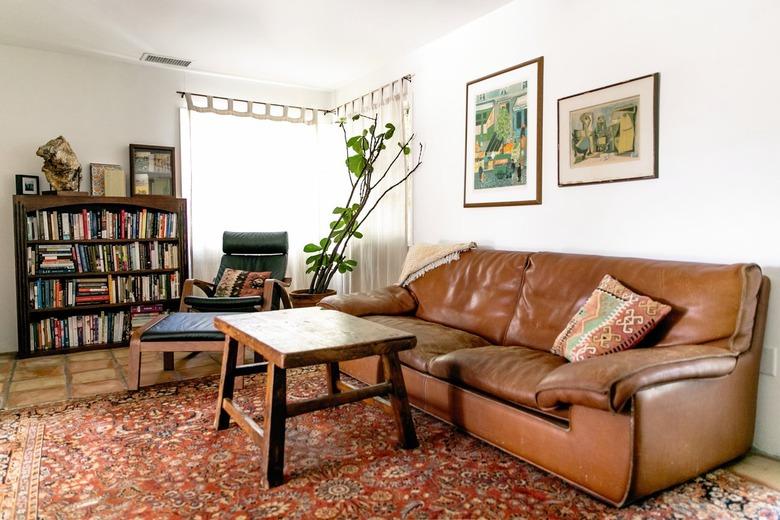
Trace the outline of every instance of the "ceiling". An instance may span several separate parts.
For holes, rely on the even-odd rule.
[[[509,0],[143,0],[0,0],[0,43],[51,50],[108,56],[136,62],[144,51],[192,60],[191,70],[328,90],[336,88],[375,69],[384,62],[433,40],[511,1]]]

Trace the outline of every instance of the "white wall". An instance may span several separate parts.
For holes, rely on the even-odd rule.
[[[427,147],[424,167],[416,175],[414,191],[415,241],[424,242],[475,240],[484,247],[575,252],[714,262],[758,262],[774,282],[765,348],[780,348],[780,246],[778,240],[780,177],[777,155],[780,138],[780,103],[776,102],[780,71],[776,65],[780,36],[775,23],[780,17],[780,4],[771,0],[742,2],[661,0],[657,1],[592,0],[585,3],[563,0],[518,0],[342,88],[336,95],[342,103],[405,73],[414,73],[415,127]],[[544,55],[543,202],[541,206],[463,209],[465,84],[471,79]],[[557,187],[557,98],[660,71],[660,179],[566,188]],[[760,376],[759,415],[754,446],[760,450],[780,457],[780,377]]]
[[[332,92],[300,89],[109,60],[101,58],[63,54],[0,45],[0,245],[0,293],[5,296],[0,299],[0,351],[15,351],[17,347],[12,212],[11,196],[15,191],[15,174],[36,174],[40,176],[42,189],[46,184],[41,169],[43,161],[34,154],[38,147],[53,137],[64,135],[70,142],[83,166],[82,189],[88,191],[90,162],[121,164],[128,176],[129,144],[134,143],[174,146],[179,147],[178,90],[230,96],[260,101],[304,105],[317,108],[331,106]]]

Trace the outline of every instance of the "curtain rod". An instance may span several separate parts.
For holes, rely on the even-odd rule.
[[[188,94],[194,96],[208,98],[212,98],[237,101],[247,103],[260,104],[269,106],[284,107],[286,106],[308,110],[312,110],[326,113],[330,110],[321,108],[304,107],[303,105],[288,105],[276,103],[253,101],[237,98],[233,98],[222,96],[182,91],[176,91],[182,98]]]
[[[289,106],[302,109],[315,110],[327,114],[335,112],[340,107],[361,99],[365,94],[331,109],[314,108],[301,106],[297,105],[287,105],[276,103],[253,101],[251,103],[255,104],[261,104],[269,106],[275,106],[280,107]],[[181,91],[176,91],[176,93],[183,97],[188,94],[194,96],[209,98],[213,98],[238,101],[250,104],[250,101],[242,99],[220,96]],[[405,80],[411,83],[414,75],[412,74],[406,74],[399,79],[401,81]],[[368,94],[381,90],[399,80],[395,80],[378,88],[371,90]]]
[[[349,104],[353,103],[363,98],[367,95],[372,94],[377,91],[380,91],[398,81],[403,81],[405,80],[411,83],[415,74],[408,73],[397,80],[392,81],[370,91],[349,101],[345,102],[330,110],[324,113],[329,113],[336,112],[339,108],[344,107]]]

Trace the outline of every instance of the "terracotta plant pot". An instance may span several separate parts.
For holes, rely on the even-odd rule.
[[[315,307],[324,297],[335,295],[337,291],[333,290],[328,290],[322,293],[310,293],[305,289],[300,290],[295,290],[290,292],[290,296],[293,308]]]

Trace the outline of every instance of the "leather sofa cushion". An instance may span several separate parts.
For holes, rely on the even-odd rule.
[[[521,252],[494,251],[478,249],[462,253],[460,259],[431,270],[408,286],[418,303],[416,314],[418,318],[467,331],[480,336],[495,344],[501,344],[510,319],[515,308],[528,254]]]
[[[336,310],[360,317],[368,315],[397,315],[410,314],[415,311],[417,304],[409,291],[399,286],[395,285],[374,290],[370,292],[328,296],[320,301],[319,306],[324,308]]]
[[[550,353],[521,346],[487,346],[456,351],[435,358],[429,364],[429,372],[435,376],[457,384],[465,385],[507,401],[534,408],[538,408],[536,400],[536,389],[539,382],[555,369],[567,363],[565,359]]]
[[[554,253],[534,253],[529,260],[519,301],[507,331],[505,343],[526,345],[537,349],[550,350],[557,336],[565,327],[570,318],[583,304],[605,274],[610,274],[630,289],[672,307],[672,311],[645,340],[645,344],[664,346],[688,344],[707,344],[741,352],[747,349],[755,313],[758,290],[761,282],[761,272],[757,265],[749,264],[722,265]]]
[[[489,344],[486,340],[478,336],[456,329],[434,323],[428,322],[409,316],[368,316],[364,319],[396,329],[413,334],[417,337],[417,344],[415,348],[399,352],[399,357],[402,363],[422,372],[428,372],[428,366],[430,361],[438,356],[462,349],[471,349]]]
[[[550,409],[558,406],[579,405],[617,412],[638,392],[644,388],[677,381],[726,376],[736,367],[736,354],[726,349],[697,345],[680,345],[672,347],[660,347],[636,349],[594,358],[575,363],[568,363],[550,372],[540,381],[536,390],[536,397],[539,408]]]

